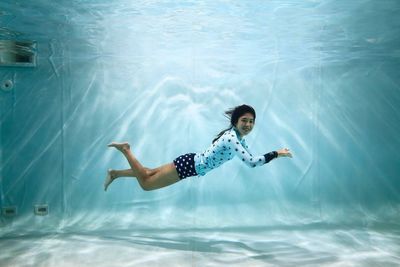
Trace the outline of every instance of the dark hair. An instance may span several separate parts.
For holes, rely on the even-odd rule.
[[[213,143],[217,141],[225,132],[232,129],[237,123],[240,117],[246,113],[251,113],[254,117],[254,121],[256,117],[256,113],[255,111],[251,106],[243,104],[244,105],[237,106],[226,111],[225,112],[225,117],[227,117],[230,121],[230,127],[220,132],[217,136],[212,142]]]

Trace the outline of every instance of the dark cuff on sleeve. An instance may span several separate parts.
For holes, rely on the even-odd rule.
[[[267,163],[273,159],[278,157],[278,155],[277,151],[274,151],[270,152],[264,155],[265,159],[265,163]]]

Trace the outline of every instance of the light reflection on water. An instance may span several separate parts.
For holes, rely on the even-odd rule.
[[[2,13],[3,25],[25,32],[24,38],[38,40],[42,46],[40,72],[32,76],[18,74],[18,92],[15,103],[8,94],[3,96],[12,108],[1,111],[10,126],[21,123],[21,127],[10,127],[10,140],[2,145],[2,198],[21,206],[21,215],[26,215],[32,201],[42,197],[50,202],[52,220],[57,221],[72,214],[65,231],[55,234],[51,224],[43,218],[34,226],[45,227],[48,234],[22,232],[32,219],[12,223],[15,230],[0,236],[0,266],[7,266],[268,266],[400,266],[399,230],[395,228],[369,230],[362,228],[307,227],[302,221],[316,220],[353,222],[398,221],[398,143],[399,118],[398,69],[398,29],[394,14],[400,9],[395,1],[386,1],[383,6],[375,1],[268,1],[216,4],[212,1],[159,5],[158,1],[62,1],[51,5],[46,1],[21,1],[2,1],[7,12]],[[251,172],[241,165],[227,165],[200,179],[187,180],[157,192],[142,192],[135,180],[120,180],[105,195],[102,190],[102,179],[108,167],[126,166],[125,160],[113,151],[106,150],[105,144],[113,140],[129,140],[136,156],[150,167],[165,163],[181,153],[203,150],[226,122],[222,118],[223,109],[248,101],[256,107],[258,115],[257,127],[249,141],[257,153],[281,145],[290,147],[296,154],[292,161],[279,161]],[[270,222],[300,225],[296,227],[247,228],[243,225]],[[64,154],[63,162],[50,168],[45,158],[57,158]],[[0,27],[0,37],[6,39],[20,35]],[[137,221],[163,230],[144,230],[136,226]],[[65,118],[48,122],[64,108]],[[86,210],[101,209],[101,214],[89,215]],[[15,163],[25,154],[32,155],[20,164]],[[215,229],[208,225],[239,227]],[[105,231],[107,227],[115,229],[135,229]],[[117,211],[131,215],[123,218]],[[53,88],[63,88],[61,95]],[[52,51],[46,55],[47,43]],[[183,230],[167,228],[171,225],[178,227]],[[182,207],[188,208],[180,212],[175,211]]]
[[[11,29],[23,29],[27,39],[34,38],[45,47],[50,42],[49,53],[40,52],[44,70],[31,89],[32,76],[18,75],[19,93],[15,103],[7,99],[13,108],[3,110],[8,125],[28,121],[19,131],[10,126],[10,141],[3,144],[2,163],[4,199],[27,199],[22,204],[27,211],[36,195],[45,196],[57,210],[70,211],[102,208],[113,199],[121,203],[133,200],[154,201],[148,205],[162,213],[159,199],[175,197],[177,203],[190,202],[199,207],[209,200],[212,204],[250,202],[273,199],[296,208],[300,200],[313,213],[328,213],[320,205],[338,204],[339,211],[350,203],[365,208],[373,202],[385,207],[398,202],[396,153],[398,128],[397,81],[389,75],[391,67],[382,63],[391,58],[396,63],[398,27],[392,27],[396,21],[390,15],[399,10],[395,1],[380,5],[373,1],[267,1],[251,1],[240,3],[197,1],[187,3],[119,0],[99,1],[64,1],[50,6],[44,1],[14,5],[4,0],[2,18]],[[296,156],[290,161],[280,160],[251,172],[238,164],[224,166],[208,175],[192,188],[187,180],[173,188],[145,195],[135,182],[122,181],[114,184],[106,196],[100,189],[107,168],[126,168],[126,161],[119,155],[106,149],[105,144],[114,140],[126,140],[132,143],[133,151],[145,166],[152,167],[167,163],[182,153],[203,151],[226,123],[222,118],[223,110],[245,102],[252,104],[258,112],[257,126],[248,140],[254,153],[261,154],[281,146],[290,147]],[[49,125],[50,115],[65,109],[62,116]],[[44,103],[50,112],[44,111],[36,98],[52,100]],[[25,191],[27,181],[42,191]],[[45,158],[60,159],[54,167],[45,162]],[[21,154],[32,155],[15,167]],[[378,165],[376,154],[382,150],[386,151]],[[50,88],[63,88],[62,97]],[[283,204],[276,207],[277,213],[287,208]],[[27,111],[32,101],[37,108]],[[61,87],[58,77],[63,77],[65,84]],[[30,17],[33,13],[47,15]],[[230,192],[224,189],[228,182]],[[379,93],[386,88],[384,97]],[[38,185],[35,177],[41,177]],[[51,191],[55,196],[45,195]]]
[[[299,227],[265,228],[265,227],[213,229],[193,229],[175,230],[177,229],[119,231],[115,230],[105,231],[71,232],[55,234],[40,234],[34,232],[19,236],[5,236],[0,239],[2,250],[0,261],[3,266],[156,266],[160,265],[165,266],[364,266],[398,266],[400,262],[400,253],[398,245],[400,241],[399,230],[395,228],[377,229],[351,229],[322,226],[314,226],[310,228]]]

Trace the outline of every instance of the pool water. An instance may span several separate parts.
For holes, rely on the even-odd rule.
[[[0,266],[400,266],[399,220],[400,215],[400,138],[400,2],[391,0],[335,1],[331,0],[245,1],[89,1],[3,0],[0,4],[0,44],[18,40],[34,44],[35,66],[0,65],[0,226]],[[154,191],[142,191],[135,178],[120,178],[104,193],[103,182],[108,169],[128,169],[129,165],[121,153],[106,146],[113,141],[128,141],[134,154],[145,167],[153,168],[169,163],[181,154],[204,151],[219,132],[230,125],[223,112],[243,103],[253,106],[257,113],[255,128],[245,139],[254,156],[285,147],[290,148],[294,157],[276,159],[261,167],[249,168],[235,158],[204,176],[188,178],[169,187]],[[0,64],[9,55],[15,50],[0,45]],[[42,215],[35,214],[34,209],[42,204],[49,209]]]

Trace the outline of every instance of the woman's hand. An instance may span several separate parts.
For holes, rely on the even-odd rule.
[[[277,150],[278,155],[278,159],[280,157],[288,157],[292,158],[292,155],[290,151],[288,150],[290,149],[285,148],[283,149]]]

